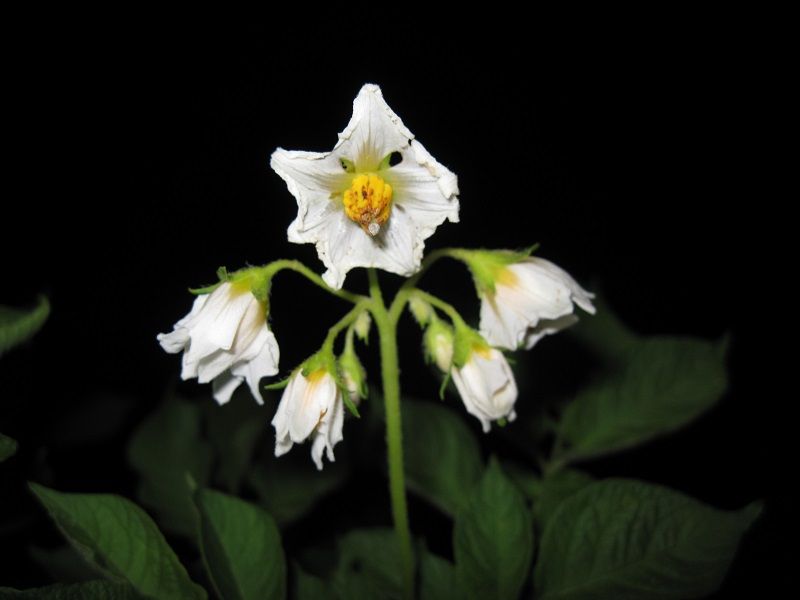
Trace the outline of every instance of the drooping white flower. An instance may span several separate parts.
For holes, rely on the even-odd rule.
[[[190,313],[175,324],[173,332],[160,334],[156,337],[164,350],[170,353],[183,353],[181,378],[185,380],[196,377],[201,384],[213,381],[213,395],[220,404],[228,403],[234,391],[245,380],[254,398],[263,405],[263,399],[258,385],[262,377],[274,375],[278,372],[279,350],[275,336],[267,325],[265,306],[255,297],[246,283],[222,282],[213,292],[197,296]]]
[[[446,218],[457,223],[459,209],[457,179],[453,173],[436,161],[418,141],[386,103],[378,86],[368,84],[363,86],[353,104],[353,115],[332,152],[308,152],[277,149],[272,155],[271,166],[285,181],[298,202],[298,215],[288,228],[288,240],[295,243],[314,243],[327,270],[322,277],[332,288],[341,288],[347,272],[354,267],[375,267],[408,277],[419,269],[425,241]],[[397,164],[391,165],[395,152],[402,160]]]
[[[504,355],[496,349],[487,346],[475,345],[472,349],[462,367],[453,367],[451,373],[457,389],[468,412],[479,419],[485,432],[489,431],[491,421],[502,419],[513,421],[516,417],[514,407],[518,394],[516,383],[510,367]]]
[[[303,443],[307,438],[312,437],[311,457],[320,471],[323,467],[322,458],[324,450],[329,461],[334,461],[333,446],[343,439],[344,408],[340,390],[333,376],[323,367],[305,375],[300,369],[293,375],[284,391],[277,411],[272,421],[276,431],[275,456],[281,456],[289,451],[295,443]]]
[[[595,311],[591,301],[594,295],[586,291],[565,271],[547,260],[536,257],[527,257],[522,260],[498,267],[493,270],[494,291],[487,289],[481,290],[480,332],[490,344],[514,351],[523,345],[526,349],[532,348],[539,339],[575,323],[578,319],[574,313],[574,303],[593,315]]]

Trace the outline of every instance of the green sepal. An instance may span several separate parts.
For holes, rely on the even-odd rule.
[[[456,368],[461,368],[468,361],[471,354],[474,349],[489,349],[490,345],[486,341],[479,333],[465,324],[461,323],[455,323],[456,327],[454,344],[453,363]]]
[[[262,386],[262,389],[269,391],[281,390],[287,387],[293,375],[290,375],[282,380],[274,383]]]
[[[360,414],[357,408],[350,398],[349,394],[338,369],[337,362],[331,349],[325,347],[304,361],[300,367],[302,376],[306,377],[318,370],[323,369],[333,376],[336,384],[340,391],[344,403],[349,412],[357,418],[360,418]]]
[[[345,406],[353,416],[360,419],[361,417],[357,407],[349,396],[349,392],[345,389],[340,386],[340,391],[342,394],[342,399]]]
[[[268,303],[272,274],[268,267],[248,267],[237,271],[231,275],[228,275],[228,281],[235,285],[246,286],[253,295],[263,306],[268,307]]]
[[[527,248],[518,251],[506,250],[474,250],[460,249],[452,251],[451,255],[465,263],[471,271],[477,290],[480,294],[494,294],[496,289],[495,282],[498,272],[508,265],[523,261],[539,248],[539,244],[535,244]]]
[[[229,281],[229,275],[226,266],[221,266],[215,271],[219,281],[213,284],[212,284],[198,288],[189,288],[189,292],[194,295],[202,295],[211,293],[219,287],[223,283]]]
[[[446,389],[451,379],[451,373],[449,370],[445,375],[440,386],[439,393],[439,397],[442,402],[445,398]]]

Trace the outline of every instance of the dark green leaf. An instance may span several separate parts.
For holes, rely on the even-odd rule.
[[[548,522],[543,534],[534,580],[540,598],[549,600],[560,599],[638,598],[677,599],[703,597],[713,592],[720,584],[733,558],[741,536],[761,512],[760,506],[754,503],[739,511],[720,511],[670,489],[638,481],[617,479],[594,483],[566,499]]]
[[[253,400],[250,394],[248,390],[246,393],[235,393],[231,401],[221,406],[207,401],[203,406],[208,437],[218,459],[214,471],[214,479],[231,493],[236,494],[248,470],[257,442],[267,429],[262,409]]]
[[[22,343],[34,335],[43,325],[50,313],[50,304],[46,297],[40,296],[35,307],[29,310],[22,310],[4,306],[0,306],[0,356],[10,349]]]
[[[560,504],[565,500],[594,481],[592,477],[585,473],[574,469],[566,469],[547,475],[541,479],[536,481],[532,488],[533,514],[537,525],[541,528],[548,522]]]
[[[483,465],[477,441],[462,419],[444,406],[430,402],[403,400],[403,418],[405,465],[408,487],[449,515],[454,515],[463,504],[467,495],[480,478]]]
[[[686,338],[652,338],[636,344],[620,364],[620,370],[583,390],[565,409],[559,428],[566,450],[557,460],[569,462],[619,451],[675,430],[691,421],[714,405],[726,388],[726,376],[724,362],[725,344]]]
[[[74,584],[57,584],[45,587],[20,591],[9,588],[0,587],[0,599],[5,600],[19,599],[24,600],[137,600],[138,597],[131,586],[125,584],[106,581],[91,581]]]
[[[456,573],[461,590],[466,598],[487,599],[496,598],[501,599],[516,598],[527,576],[533,552],[533,528],[531,516],[522,495],[503,473],[494,458],[477,487],[469,494],[465,508],[460,511],[455,521],[454,534],[454,551],[456,562]]]
[[[129,442],[128,451],[128,461],[140,476],[138,497],[143,504],[153,509],[164,529],[193,538],[197,531],[197,516],[187,478],[188,473],[200,488],[208,483],[211,465],[212,452],[209,444],[201,438],[201,419],[199,407],[184,400],[171,399],[162,405],[141,424]]]
[[[221,597],[227,600],[273,599],[284,598],[286,594],[286,568],[280,535],[272,517],[260,508],[237,498],[211,490],[198,491],[196,498],[201,517],[201,545],[206,566],[210,577]]]
[[[60,547],[49,549],[37,547],[29,547],[28,552],[32,560],[55,581],[70,583],[91,581],[103,576],[99,571],[85,560],[75,548],[66,544]]]
[[[0,462],[1,462],[12,456],[16,453],[17,447],[17,442],[13,439],[0,433]]]
[[[457,583],[454,565],[450,561],[424,550],[420,556],[420,600],[440,600],[456,597]]]
[[[331,464],[326,464],[322,471],[318,471],[307,454],[299,452],[303,449],[298,448],[296,452],[276,460],[271,454],[265,458],[263,463],[256,464],[247,481],[258,495],[260,502],[273,517],[282,528],[295,521],[312,508],[318,501],[341,485],[347,477],[347,465],[343,459]]]
[[[339,564],[334,577],[334,586],[340,597],[349,600],[367,600],[398,599],[402,597],[402,582],[400,553],[397,547],[394,531],[389,529],[355,530],[345,535],[339,542]]]
[[[332,600],[336,597],[329,583],[321,578],[306,572],[301,568],[295,564],[292,569],[294,583],[292,596],[293,600]]]
[[[103,494],[71,494],[58,492],[31,482],[31,489],[44,506],[67,539],[85,558],[112,579],[129,583],[142,595],[159,599],[201,599],[206,597],[205,591],[190,580],[185,569],[149,516],[136,505],[121,497]]]
[[[643,338],[630,330],[609,307],[603,298],[599,297],[592,301],[597,310],[595,315],[581,320],[579,325],[569,329],[570,333],[576,337],[585,345],[601,358],[613,362],[623,359]]]

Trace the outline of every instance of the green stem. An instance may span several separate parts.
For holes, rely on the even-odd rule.
[[[367,309],[367,305],[370,304],[368,299],[365,298],[360,301],[346,314],[336,323],[330,328],[324,342],[322,347],[332,351],[334,342],[341,331],[350,326],[359,316],[363,311]]]
[[[386,419],[386,428],[391,505],[397,542],[399,546],[402,566],[404,599],[414,598],[414,564],[408,518],[408,512],[405,491],[402,440],[402,428],[400,402],[399,367],[396,334],[397,321],[402,310],[403,300],[398,304],[399,297],[393,302],[391,315],[384,303],[375,269],[369,269],[370,294],[372,299],[372,312],[379,335],[380,341],[382,374]]]
[[[463,319],[456,309],[450,304],[437,297],[418,289],[414,289],[410,293],[417,296],[445,313],[457,327],[462,326],[467,327]]]
[[[268,264],[266,268],[271,277],[283,270],[290,270],[302,275],[308,280],[330,293],[338,297],[353,303],[358,303],[366,298],[358,294],[354,294],[342,289],[337,290],[328,286],[322,278],[299,261],[286,259],[281,259]]]

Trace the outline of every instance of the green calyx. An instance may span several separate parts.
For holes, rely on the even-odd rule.
[[[477,290],[480,294],[493,294],[495,290],[495,282],[500,271],[509,265],[525,260],[538,248],[537,244],[519,251],[505,250],[478,250],[458,249],[451,251],[450,255],[464,262],[471,271]]]
[[[473,351],[488,351],[491,347],[479,333],[465,324],[456,324],[453,355],[453,365],[457,368],[463,367],[469,359]]]
[[[190,288],[190,293],[197,295],[209,294],[215,291],[218,287],[224,283],[229,283],[238,288],[247,289],[267,310],[271,280],[273,273],[268,266],[260,267],[248,267],[229,273],[226,267],[220,266],[217,271],[218,282],[201,288]]]

